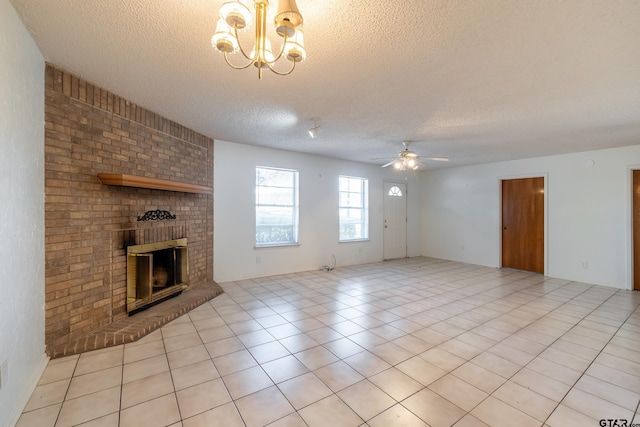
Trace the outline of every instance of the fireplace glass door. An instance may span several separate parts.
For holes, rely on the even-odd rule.
[[[187,238],[142,245],[128,246],[127,251],[127,313],[132,314],[172,296],[179,294],[188,284],[188,253]]]

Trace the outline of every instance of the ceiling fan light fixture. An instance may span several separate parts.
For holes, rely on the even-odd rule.
[[[412,171],[418,170],[419,166],[419,165],[416,159],[404,157],[395,161],[393,164],[394,169],[395,169],[399,171],[409,171],[414,170]]]
[[[417,154],[416,152],[409,149],[410,141],[405,141],[401,143],[404,147],[404,149],[398,152],[397,157],[393,160],[381,166],[383,169],[390,166],[394,169],[400,171],[415,171],[420,168],[421,160],[448,161],[450,160],[445,157],[423,157]],[[381,160],[386,158],[380,158],[378,159],[371,159],[374,160]]]

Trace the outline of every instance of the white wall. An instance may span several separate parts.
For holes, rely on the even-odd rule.
[[[632,288],[631,263],[631,169],[640,169],[640,146],[619,148],[440,170],[428,171],[422,175],[422,254],[428,256],[494,267],[501,265],[500,198],[500,179],[534,176],[546,176],[546,276],[627,289]],[[596,162],[591,167],[586,163],[590,160]]]
[[[0,390],[0,426],[12,426],[16,422],[40,376],[47,361],[44,344],[44,97],[44,59],[8,0],[0,0],[0,97],[0,259],[3,265],[0,285],[0,363],[5,362],[7,367],[4,373]]]
[[[332,263],[332,253],[336,256],[338,266],[350,265],[381,261],[383,257],[382,235],[383,195],[383,182],[406,182],[408,189],[408,219],[409,223],[408,256],[420,255],[419,191],[416,192],[420,177],[416,174],[402,174],[376,166],[293,152],[258,147],[216,140],[214,144],[214,279],[219,282],[318,269],[323,265]],[[299,224],[299,246],[268,248],[255,248],[255,166],[278,167],[299,170]],[[369,179],[370,215],[370,241],[364,242],[338,243],[338,175],[363,177]]]

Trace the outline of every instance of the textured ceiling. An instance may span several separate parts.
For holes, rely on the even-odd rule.
[[[429,169],[640,144],[640,0],[412,0],[394,1],[348,0],[296,0],[304,20],[307,60],[299,64],[292,75],[283,77],[268,73],[259,81],[254,67],[241,71],[231,70],[210,43],[221,0],[11,0],[48,62],[213,138],[360,161],[395,155],[404,140],[414,141],[411,148],[423,156],[450,157],[450,163],[426,162]],[[306,133],[316,118],[321,126],[317,139],[310,139]]]

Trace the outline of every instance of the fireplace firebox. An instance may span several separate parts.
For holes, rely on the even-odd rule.
[[[178,239],[154,243],[128,246],[127,251],[127,311],[130,316],[164,300],[179,294],[189,285],[187,238]]]

